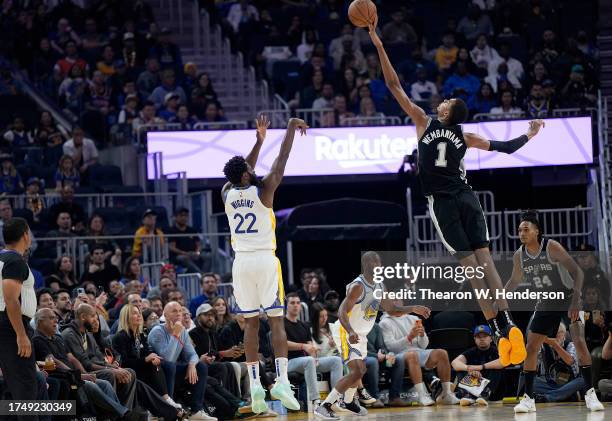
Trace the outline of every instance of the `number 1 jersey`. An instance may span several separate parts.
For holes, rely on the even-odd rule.
[[[235,252],[248,252],[262,250],[276,250],[276,241],[275,232],[276,222],[274,213],[272,209],[264,206],[259,197],[257,186],[252,185],[244,188],[240,187],[233,187],[228,191],[225,201],[225,210],[228,220],[231,232],[231,240],[232,246]]]
[[[426,128],[418,143],[418,160],[419,176],[425,197],[437,193],[443,193],[452,194],[458,190],[469,189],[464,162],[464,158],[467,148],[461,125],[445,126],[437,119],[430,118]]]

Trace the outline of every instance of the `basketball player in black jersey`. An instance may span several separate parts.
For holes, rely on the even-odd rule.
[[[524,362],[523,371],[525,382],[525,396],[514,409],[516,413],[536,412],[533,396],[533,386],[536,373],[538,354],[547,337],[555,337],[561,321],[569,325],[569,330],[576,349],[580,369],[585,385],[585,402],[590,411],[599,411],[604,409],[598,399],[592,386],[591,367],[591,356],[584,338],[584,323],[578,318],[582,303],[581,298],[584,275],[581,269],[559,242],[543,237],[536,211],[527,211],[521,217],[519,228],[519,237],[522,245],[514,254],[512,275],[505,287],[506,291],[514,291],[521,282],[528,282],[530,287],[540,291],[563,292],[565,297],[562,301],[542,300],[537,303],[534,314],[529,324],[527,340],[527,356]]]
[[[467,182],[463,159],[468,147],[512,154],[535,136],[544,124],[542,120],[531,121],[527,133],[517,138],[504,142],[489,140],[477,134],[463,132],[460,124],[466,120],[468,113],[467,105],[459,98],[446,100],[438,106],[436,119],[429,118],[423,110],[411,101],[406,94],[375,30],[376,21],[369,26],[370,36],[378,52],[387,87],[417,127],[419,177],[429,204],[429,212],[441,240],[447,249],[458,258],[461,265],[474,268],[484,267],[485,279],[471,278],[470,283],[474,289],[491,290],[490,297],[496,297],[495,291],[503,288],[502,282],[493,262],[488,246],[489,236],[484,213],[476,196]],[[521,363],[527,355],[522,332],[514,325],[505,299],[494,300],[483,298],[478,300],[481,309],[492,330],[500,337],[498,347],[501,363],[505,365]]]

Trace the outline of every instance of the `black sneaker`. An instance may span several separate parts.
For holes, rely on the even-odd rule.
[[[376,402],[376,398],[370,395],[368,391],[364,388],[358,388],[357,390],[357,394],[359,402],[364,405],[368,405],[372,404]]]
[[[327,420],[338,420],[340,419],[334,412],[331,408],[331,404],[329,403],[324,403],[320,405],[314,410],[314,413],[315,417],[320,419]]]
[[[368,412],[364,407],[360,406],[358,399],[354,399],[352,402],[348,403],[349,402],[344,402],[344,408],[352,413],[356,415],[365,416]]]

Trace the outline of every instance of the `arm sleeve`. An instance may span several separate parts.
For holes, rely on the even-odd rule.
[[[528,139],[527,135],[523,135],[505,142],[490,140],[489,151],[496,151],[509,154],[513,153],[519,149],[527,143]]]

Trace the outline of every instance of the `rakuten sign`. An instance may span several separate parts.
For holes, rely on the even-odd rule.
[[[415,126],[380,126],[374,127],[312,128],[305,137],[296,136],[292,153],[286,168],[286,176],[374,174],[395,173],[405,155],[411,153],[417,145]],[[169,173],[186,171],[189,178],[223,178],[223,164],[234,155],[247,155],[255,141],[255,130],[225,131],[148,132],[148,153],[161,152],[164,172]],[[514,154],[510,155],[469,149],[465,159],[467,170],[558,165],[587,164],[593,161],[591,122],[589,117],[570,118],[546,120],[546,126],[539,135]],[[528,120],[464,124],[464,131],[478,133],[489,139],[507,140],[525,133],[528,126]],[[258,175],[267,174],[277,153],[286,132],[282,129],[271,129],[268,133],[256,167]],[[152,166],[149,164],[149,178],[153,176]]]

